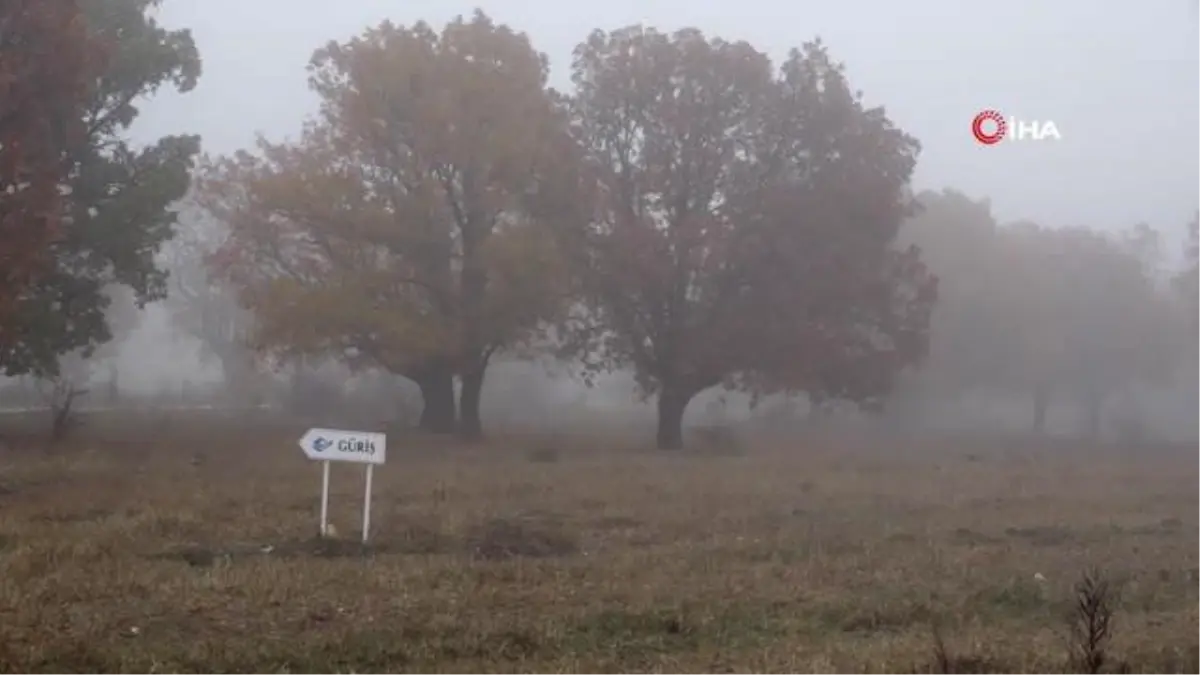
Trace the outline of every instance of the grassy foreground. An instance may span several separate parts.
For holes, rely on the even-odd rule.
[[[1197,459],[1194,449],[1027,447],[1001,443],[807,439],[749,444],[741,453],[672,455],[647,451],[623,440],[506,437],[469,449],[418,437],[390,439],[389,464],[376,471],[372,542],[366,550],[358,543],[363,469],[335,465],[330,509],[339,537],[325,542],[315,539],[321,473],[294,445],[303,427],[250,429],[173,423],[98,432],[86,428],[53,455],[16,446],[0,451],[0,672],[687,671],[892,672],[945,670],[1060,672],[1067,668],[1072,587],[1086,567],[1100,567],[1117,593],[1109,669],[1136,671],[1198,672]],[[943,639],[948,657],[937,663],[935,633]]]

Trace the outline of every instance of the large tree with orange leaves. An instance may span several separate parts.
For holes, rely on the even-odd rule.
[[[384,23],[347,42],[332,43],[316,52],[310,66],[310,84],[321,100],[321,114],[307,124],[299,141],[277,144],[261,141],[257,149],[215,162],[205,174],[199,199],[231,230],[218,264],[241,288],[242,300],[255,314],[259,348],[288,355],[332,355],[350,363],[382,367],[417,382],[424,397],[423,428],[446,432],[456,427],[453,377],[460,378],[461,431],[470,438],[480,435],[479,399],[485,371],[493,353],[531,340],[561,306],[560,268],[550,238],[543,236],[539,187],[555,169],[556,152],[565,134],[565,120],[546,85],[547,63],[525,37],[477,13],[473,18],[453,20],[439,34],[423,23],[407,27]]]
[[[793,52],[776,74],[768,58],[747,44],[711,39],[691,28],[669,35],[640,26],[608,33],[596,32],[574,52],[575,129],[599,188],[595,211],[579,215],[564,244],[580,274],[597,326],[580,326],[586,352],[601,355],[608,366],[632,366],[644,391],[658,396],[658,445],[666,449],[682,446],[681,420],[687,404],[698,392],[721,384],[757,391],[789,390],[877,405],[896,372],[923,356],[935,283],[914,249],[900,250],[892,242],[908,210],[907,183],[915,165],[918,144],[889,121],[882,109],[866,107],[819,42]]]
[[[70,166],[65,151],[84,134],[82,115],[89,91],[88,84],[101,55],[89,40],[77,0],[6,0],[0,7],[0,346],[15,337],[11,319],[16,303],[36,276],[49,264],[49,245],[59,234],[67,176]]]

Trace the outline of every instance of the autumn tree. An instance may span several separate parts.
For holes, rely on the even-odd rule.
[[[453,378],[460,378],[461,432],[471,438],[481,434],[479,402],[485,372],[492,354],[528,341],[561,306],[560,268],[550,238],[543,236],[543,180],[554,171],[566,123],[546,85],[547,63],[524,36],[479,14],[449,22],[439,34],[422,22],[406,28],[385,22],[344,43],[332,43],[317,51],[310,64],[310,83],[322,106],[295,143],[259,142],[257,150],[216,161],[205,174],[204,203],[232,232],[224,257],[228,274],[242,287],[242,300],[256,315],[256,344],[277,354],[332,355],[353,365],[378,366],[418,383],[425,401],[420,426],[435,431],[452,431],[456,423]]]
[[[0,351],[19,337],[12,315],[31,282],[50,263],[49,246],[61,233],[64,185],[71,167],[63,154],[84,135],[82,116],[94,68],[105,56],[87,36],[77,0],[6,0],[0,7]]]
[[[158,0],[82,0],[85,30],[90,39],[103,46],[108,56],[78,119],[85,132],[64,147],[69,197],[62,202],[62,228],[47,252],[47,268],[19,300],[8,326],[15,338],[0,345],[0,370],[9,375],[28,373],[53,376],[59,369],[59,357],[77,350],[85,356],[112,337],[106,311],[110,302],[106,288],[117,284],[131,289],[139,306],[164,295],[166,273],[156,265],[156,252],[172,233],[176,215],[168,207],[185,194],[199,139],[195,136],[168,136],[144,147],[133,147],[125,135],[137,115],[139,102],[166,84],[185,92],[195,86],[201,65],[189,31],[163,29],[152,16]]]
[[[643,392],[657,395],[659,447],[681,447],[683,410],[698,392],[721,384],[762,392],[784,390],[875,405],[892,384],[893,375],[922,355],[935,286],[914,249],[899,250],[892,243],[909,206],[905,188],[915,165],[918,143],[891,124],[882,109],[866,107],[818,41],[793,51],[776,74],[768,58],[746,43],[709,39],[693,28],[668,35],[649,28],[631,27],[609,33],[596,32],[574,52],[574,127],[599,187],[595,211],[575,220],[564,245],[580,274],[596,325],[580,332],[608,367],[632,366]]]

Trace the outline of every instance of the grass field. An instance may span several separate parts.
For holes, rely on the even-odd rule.
[[[625,438],[500,436],[475,449],[416,437],[390,437],[389,463],[376,472],[372,541],[365,550],[358,542],[363,480],[360,466],[334,466],[331,514],[338,538],[316,539],[320,472],[294,445],[304,426],[252,428],[160,420],[154,424],[85,428],[50,455],[17,441],[0,453],[0,672],[652,671],[925,672],[940,670],[1061,672],[1067,668],[1072,587],[1087,567],[1099,567],[1118,593],[1109,669],[1139,671],[1198,672],[1197,459],[1195,448],[1095,448],[990,442],[812,438],[748,443],[736,453],[652,452]],[[942,637],[951,663],[936,663],[934,633]]]

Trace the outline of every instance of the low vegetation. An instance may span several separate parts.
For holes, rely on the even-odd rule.
[[[1020,444],[998,440],[889,441],[868,437],[744,438],[737,453],[656,453],[630,438],[539,437],[498,434],[481,446],[419,436],[391,436],[388,462],[376,475],[371,540],[359,542],[363,473],[355,466],[334,466],[331,507],[337,538],[316,539],[320,473],[294,446],[302,427],[176,419],[168,430],[93,418],[49,455],[31,441],[9,440],[0,461],[0,672],[363,672],[368,671],[1197,672],[1197,469],[1192,448]]]

